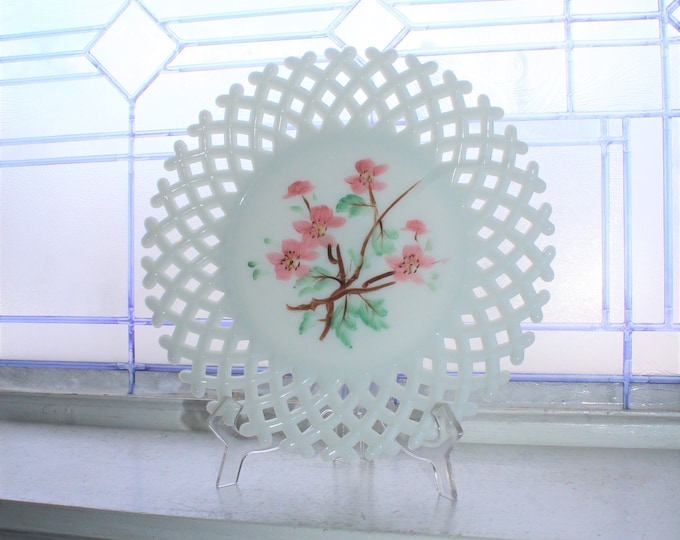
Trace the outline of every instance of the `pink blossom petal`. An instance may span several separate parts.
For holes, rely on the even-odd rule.
[[[292,198],[292,197],[304,195],[312,191],[313,191],[314,187],[312,183],[308,181],[304,180],[298,180],[289,185],[287,192],[283,197],[285,199]]]

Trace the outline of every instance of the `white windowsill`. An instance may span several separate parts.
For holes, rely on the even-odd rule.
[[[438,537],[514,539],[674,538],[680,528],[677,504],[680,487],[680,417],[677,413],[553,412],[530,410],[486,410],[464,424],[466,433],[454,453],[454,470],[460,498],[455,504],[437,496],[431,472],[426,466],[403,455],[374,462],[330,463],[277,452],[248,457],[239,486],[216,489],[214,484],[221,458],[221,444],[204,428],[204,403],[194,400],[0,393],[0,538],[55,538],[59,535],[99,538],[223,538],[389,538]]]

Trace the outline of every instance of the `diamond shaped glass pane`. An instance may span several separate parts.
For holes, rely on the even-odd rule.
[[[347,16],[338,26],[335,31],[336,35],[348,45],[353,46],[362,54],[368,47],[374,47],[380,50],[385,49],[396,35],[404,28],[401,22],[391,13],[375,0],[362,0]]]
[[[152,78],[165,59],[169,57],[175,47],[173,40],[168,37],[145,12],[135,4],[130,5],[95,44],[90,53],[129,95],[135,95],[143,85]]]

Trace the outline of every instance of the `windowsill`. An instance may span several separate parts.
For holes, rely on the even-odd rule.
[[[402,455],[373,462],[331,463],[278,452],[248,457],[238,487],[214,488],[221,457],[221,445],[204,427],[204,403],[194,400],[0,393],[0,532],[16,531],[10,538],[61,535],[106,538],[316,538],[355,538],[456,536],[462,538],[674,538],[680,526],[676,492],[680,483],[680,415],[676,413],[568,412],[485,410],[464,424],[466,433],[454,453],[454,471],[460,499],[455,504],[437,496],[431,471],[421,463]]]

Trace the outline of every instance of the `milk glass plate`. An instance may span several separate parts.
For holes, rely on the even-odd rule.
[[[475,412],[474,398],[492,394],[508,377],[499,367],[503,357],[519,363],[534,337],[519,326],[524,319],[539,321],[549,293],[536,290],[535,282],[552,280],[553,247],[538,248],[537,239],[552,232],[549,205],[534,206],[533,200],[545,187],[534,162],[520,168],[514,159],[527,150],[512,126],[497,134],[494,124],[503,114],[482,95],[474,105],[464,99],[472,87],[433,63],[369,49],[364,61],[350,48],[340,51],[328,50],[324,61],[310,53],[251,74],[249,91],[236,84],[216,101],[226,112],[219,120],[204,111],[188,133],[198,140],[193,150],[180,141],[165,168],[177,174],[175,183],[162,178],[151,204],[165,211],[161,221],[149,217],[143,245],[155,248],[156,256],[144,258],[145,286],[161,291],[147,299],[156,326],[169,322],[173,331],[159,340],[173,363],[191,363],[191,369],[180,374],[198,397],[209,391],[219,400],[230,396],[243,406],[240,433],[270,445],[274,434],[282,435],[281,448],[328,458],[377,457],[399,451],[398,436],[412,449],[437,439],[431,408],[445,402],[459,420]]]

